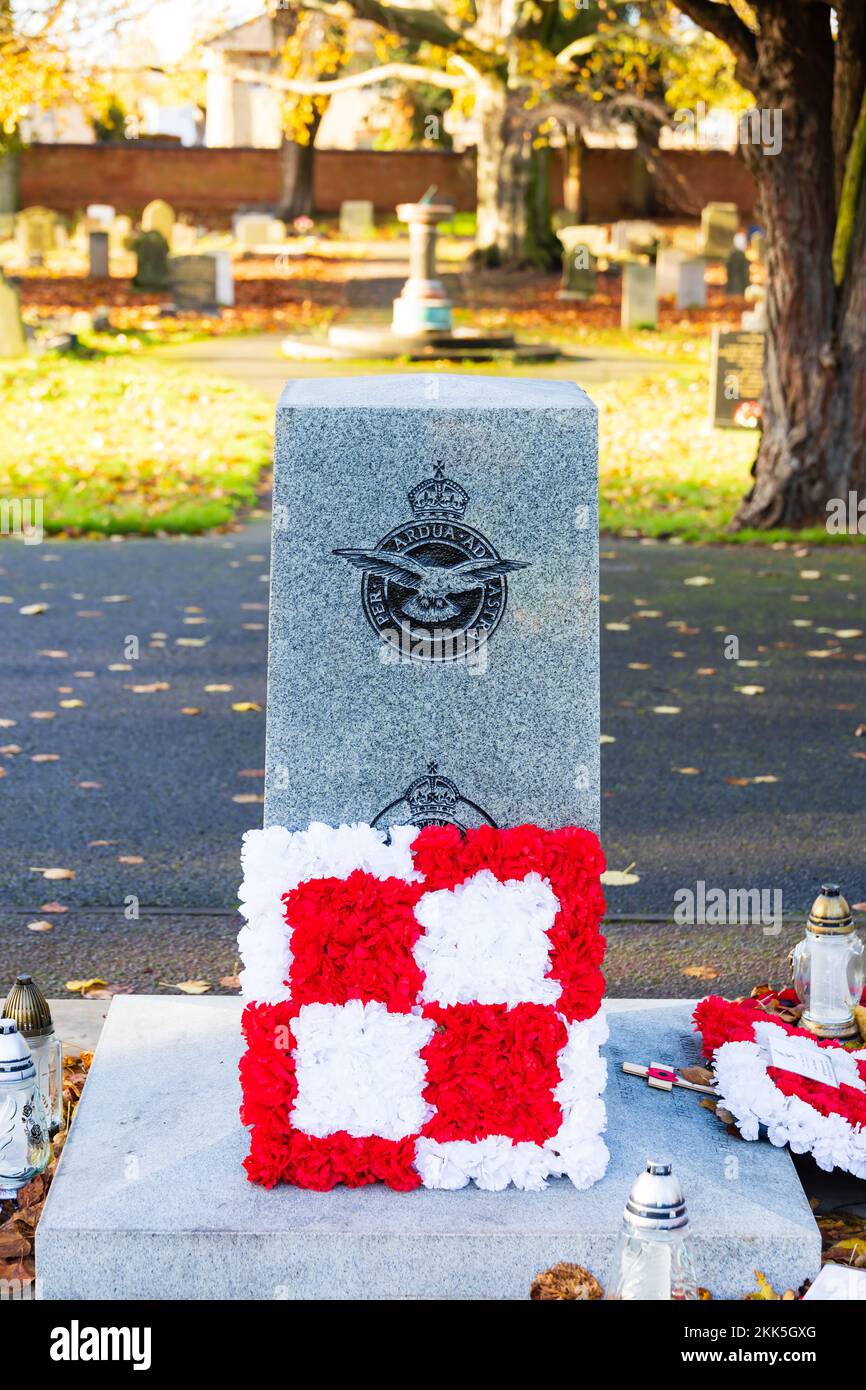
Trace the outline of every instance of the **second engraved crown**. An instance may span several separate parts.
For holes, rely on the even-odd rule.
[[[468,493],[460,484],[444,476],[442,465],[437,463],[434,470],[434,476],[422,481],[408,492],[408,499],[414,513],[419,517],[449,519],[458,519],[463,516],[469,501]]]

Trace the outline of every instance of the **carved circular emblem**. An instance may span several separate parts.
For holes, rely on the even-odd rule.
[[[408,493],[415,519],[393,528],[369,550],[341,548],[333,552],[363,571],[361,594],[363,612],[374,633],[408,660],[446,662],[469,658],[483,646],[501,621],[507,602],[507,573],[526,567],[526,562],[505,560],[480,531],[462,521],[469,494],[437,466],[433,477],[421,482]]]
[[[374,631],[405,654],[433,661],[450,661],[471,655],[496,630],[507,603],[507,580],[504,574],[488,574],[488,566],[502,559],[492,544],[472,527],[447,521],[411,522],[393,529],[375,546],[378,553],[395,557],[392,574],[364,572],[361,589],[363,611]]]

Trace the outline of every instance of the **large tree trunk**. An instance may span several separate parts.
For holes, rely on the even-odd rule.
[[[510,95],[505,81],[488,74],[479,83],[476,98],[476,110],[479,126],[477,157],[477,246],[480,255],[492,263],[519,261],[525,253],[527,228],[527,195],[530,177],[530,164],[527,137],[520,115],[518,99]]]
[[[763,155],[759,147],[749,147],[746,154],[756,178],[768,247],[767,332],[761,442],[753,469],[754,484],[735,517],[737,527],[797,526],[827,523],[827,502],[866,487],[866,247],[863,191],[843,284],[834,284],[832,257],[838,190],[834,169],[834,45],[825,5],[777,3],[761,6],[757,80],[754,90],[758,107],[782,110],[782,149],[777,155]],[[847,91],[836,52],[835,110],[859,107],[862,78],[860,64],[849,69],[856,96]]]
[[[300,216],[311,216],[314,208],[313,193],[313,184],[315,149],[315,138],[321,118],[317,116],[314,125],[309,128],[310,137],[308,144],[300,144],[283,135],[280,148],[280,167],[281,189],[277,215],[288,223]]]

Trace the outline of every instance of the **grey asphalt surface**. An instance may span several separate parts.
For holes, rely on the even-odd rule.
[[[141,989],[234,973],[239,844],[244,830],[261,822],[257,797],[263,786],[268,524],[260,519],[234,533],[190,540],[6,543],[0,550],[0,769],[0,980],[26,966],[42,973],[48,989],[91,974]],[[611,983],[616,993],[699,994],[703,988],[680,972],[690,964],[723,970],[718,987],[743,987],[781,956],[778,940],[755,927],[665,929],[652,918],[671,920],[677,890],[696,886],[781,890],[784,914],[803,913],[823,876],[841,880],[852,902],[866,901],[866,739],[853,733],[866,719],[866,638],[835,636],[866,626],[865,551],[850,548],[796,553],[739,547],[709,549],[602,540],[602,668],[603,762],[603,840],[610,867],[638,874],[638,883],[607,889],[610,911],[638,922],[612,934]],[[727,636],[738,638],[740,664],[724,657]],[[75,878],[45,879],[40,869],[73,869]],[[139,659],[124,661],[128,637],[139,639]],[[30,920],[52,920],[52,932],[31,933]],[[46,612],[27,616],[20,608],[47,603]],[[259,704],[263,711],[235,711],[237,702]],[[68,907],[62,915],[41,910],[47,902]],[[736,686],[761,686],[764,693],[745,695]],[[728,779],[777,778],[739,786]]]

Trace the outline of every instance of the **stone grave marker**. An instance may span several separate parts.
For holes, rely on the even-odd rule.
[[[120,214],[114,219],[109,228],[110,248],[112,252],[118,253],[127,249],[127,243],[131,237],[133,228],[132,220],[127,214]]]
[[[234,299],[234,289],[230,254],[227,250],[201,254],[173,256],[169,258],[169,269],[173,299],[178,309],[209,314],[218,313],[222,307],[232,306]]]
[[[760,402],[763,389],[765,335],[761,332],[746,331],[724,332],[714,327],[712,338],[710,396],[710,420],[713,427],[756,428],[760,425]]]
[[[277,407],[264,824],[299,828],[311,822],[417,823],[582,825],[597,830],[599,815],[597,412],[589,398],[573,383],[436,374],[289,382]]]
[[[622,279],[621,328],[631,330],[649,326],[655,326],[657,319],[656,269],[654,264],[631,261],[624,264]]]
[[[256,213],[238,215],[234,222],[234,236],[238,249],[242,251],[252,251],[259,247],[267,247],[282,244],[286,238],[286,228],[284,222],[269,215]]]
[[[16,358],[26,354],[26,342],[21,317],[19,296],[16,287],[8,282],[0,272],[0,358]]]
[[[159,231],[169,246],[172,242],[172,234],[176,219],[175,213],[170,204],[161,199],[156,199],[147,204],[142,213],[141,222],[142,231]]]
[[[559,299],[585,299],[590,297],[596,292],[597,282],[596,259],[587,244],[577,243],[563,250],[563,275],[561,288],[559,294]]]
[[[726,286],[728,294],[734,296],[743,296],[750,283],[750,264],[744,250],[736,245],[730,252],[726,259]]]
[[[680,265],[676,290],[676,307],[680,309],[703,308],[706,303],[706,289],[704,260],[695,258],[684,258]]]
[[[88,221],[98,223],[108,228],[115,219],[115,209],[113,205],[101,203],[94,203],[87,206],[85,215]]]
[[[37,267],[44,264],[45,256],[55,248],[56,242],[57,216],[51,209],[34,206],[23,210],[18,214],[16,229],[19,247],[31,266]]]
[[[168,268],[168,245],[166,239],[158,230],[141,231],[133,240],[133,248],[137,257],[137,271],[133,282],[135,289],[153,291],[163,291],[169,288],[170,283]]]
[[[195,252],[198,239],[198,231],[196,227],[186,222],[176,222],[173,228],[170,243],[172,253],[176,255],[186,255]]]
[[[89,268],[88,273],[90,278],[106,278],[110,275],[109,258],[110,237],[108,231],[101,231],[91,230],[88,235]]]
[[[348,200],[341,203],[340,208],[340,235],[348,239],[354,239],[370,236],[374,230],[374,204],[368,200]]]
[[[657,295],[662,296],[674,296],[678,293],[681,266],[686,257],[685,253],[676,247],[665,246],[660,248],[656,260],[656,279]]]
[[[704,207],[701,216],[701,252],[705,257],[715,259],[725,259],[733,247],[735,235],[739,225],[739,213],[737,205],[733,203],[711,202]]]
[[[608,256],[611,250],[606,226],[595,224],[574,224],[558,228],[556,234],[561,243],[566,251],[577,245],[586,245],[593,257],[600,258]]]

